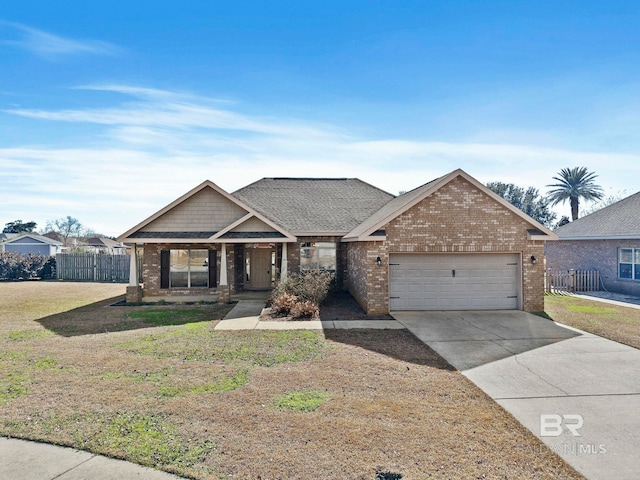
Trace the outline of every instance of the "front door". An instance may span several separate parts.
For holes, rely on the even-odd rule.
[[[249,281],[245,288],[256,290],[269,290],[272,286],[273,262],[274,250],[266,248],[257,248],[249,250],[249,254],[248,258],[250,263],[249,276]]]

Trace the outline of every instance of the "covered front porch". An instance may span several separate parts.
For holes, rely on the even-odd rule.
[[[210,301],[229,302],[232,296],[242,292],[267,292],[273,289],[278,282],[286,279],[292,263],[295,269],[299,263],[299,249],[297,244],[288,239],[283,241],[184,243],[152,243],[132,244],[133,251],[140,248],[143,252],[142,261],[143,283],[139,284],[137,275],[130,275],[130,280],[127,290],[127,301],[132,303],[160,301],[182,302],[187,301]],[[138,256],[131,255],[130,271],[135,273],[138,269]]]

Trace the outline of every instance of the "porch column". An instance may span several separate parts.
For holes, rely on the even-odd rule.
[[[137,245],[135,243],[131,245],[130,263],[129,282],[129,286],[134,287],[139,287],[138,276],[138,267],[137,254],[136,249]]]
[[[230,288],[228,284],[227,271],[227,252],[226,243],[222,243],[221,246],[220,276],[219,284],[217,290],[218,302],[225,303],[230,301]]]
[[[221,256],[220,279],[220,286],[228,286],[227,273],[227,256],[226,243],[221,243]]]
[[[137,247],[135,243],[131,245],[130,262],[129,283],[126,289],[126,294],[125,299],[126,303],[141,303],[143,298],[143,292],[138,280],[138,270]]]
[[[282,254],[280,274],[280,281],[282,282],[286,281],[288,275],[288,271],[287,248],[287,243],[283,242],[282,245]]]

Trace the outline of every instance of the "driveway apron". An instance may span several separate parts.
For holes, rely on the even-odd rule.
[[[521,311],[472,311],[468,312],[393,312],[393,316],[402,324],[483,390],[566,461],[589,479],[640,479],[640,456],[637,449],[640,444],[640,351],[636,349]]]

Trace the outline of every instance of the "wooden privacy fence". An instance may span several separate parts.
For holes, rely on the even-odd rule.
[[[600,291],[600,278],[599,271],[595,270],[572,270],[561,272],[556,272],[551,270],[547,270],[545,276],[545,291],[554,293],[561,292],[575,292],[596,291]]]
[[[129,282],[130,259],[130,255],[94,254],[56,254],[56,269],[58,280],[81,281],[125,283]],[[142,282],[142,262],[139,254],[138,259],[138,279]]]

